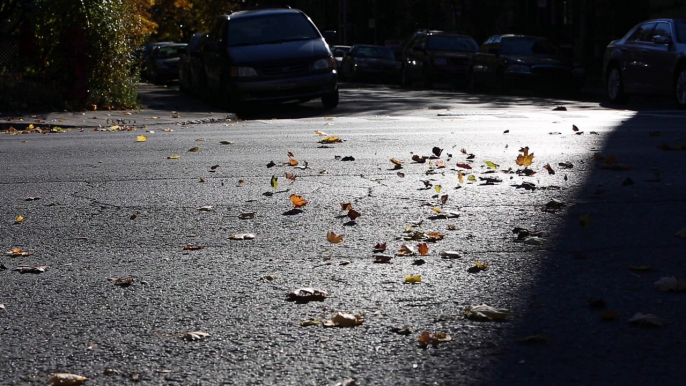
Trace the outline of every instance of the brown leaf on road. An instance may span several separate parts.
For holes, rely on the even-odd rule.
[[[201,331],[189,331],[191,332],[187,332],[183,333],[183,339],[187,341],[196,341],[203,340],[209,337],[210,335],[211,334]]]
[[[389,254],[381,253],[374,253],[373,256],[375,260],[374,262],[377,263],[390,263],[394,256]]]
[[[327,239],[330,243],[337,244],[342,242],[343,240],[343,235],[339,235],[331,231],[327,232]]]
[[[347,214],[348,218],[350,218],[351,221],[355,221],[357,218],[361,216],[361,214],[353,209],[350,209]]]
[[[468,164],[464,163],[457,163],[456,166],[460,168],[467,169],[472,169],[472,166]]]
[[[452,337],[448,334],[444,332],[433,333],[427,332],[429,331],[424,331],[418,339],[418,343],[423,347],[429,347],[427,346],[437,347],[439,344],[447,342],[452,340]]]
[[[354,315],[354,314],[338,312],[332,319],[324,321],[322,324],[325,327],[353,327],[363,324],[363,315]]]
[[[434,147],[432,148],[432,152],[436,157],[440,157],[442,152],[444,150],[438,147]]]
[[[444,196],[443,194],[440,198],[441,205],[445,205],[448,199],[448,195],[446,193]]]
[[[14,270],[19,272],[23,274],[26,273],[30,273],[39,274],[45,272],[49,266],[43,265],[40,266],[19,266],[14,269]]]
[[[232,234],[229,238],[232,240],[251,240],[255,238],[256,237],[255,234],[251,233],[239,233],[237,234]]]
[[[256,212],[245,212],[238,215],[239,220],[240,219],[254,219],[256,215]]]
[[[638,326],[655,327],[662,327],[669,323],[666,320],[653,314],[645,314],[638,312],[632,318],[627,321],[630,323]]]
[[[425,256],[428,255],[429,252],[429,248],[427,244],[425,243],[420,243],[417,248],[419,253],[421,256]]]
[[[201,148],[197,146],[191,148],[187,151],[192,152],[198,152]]]
[[[23,250],[17,247],[11,249],[11,250],[6,252],[6,255],[13,257],[23,257],[28,256],[32,254],[32,251],[28,250]]]
[[[294,208],[298,209],[304,207],[309,202],[302,197],[304,196],[293,194],[291,195],[290,196],[290,200]]]
[[[418,163],[425,163],[427,158],[428,157],[422,156],[421,156],[414,154],[411,159],[415,162]]]
[[[416,253],[416,251],[410,246],[403,244],[400,248],[397,253],[398,255],[407,256],[415,255]]]
[[[374,247],[374,252],[384,252],[387,248],[386,243],[377,243]]]
[[[62,386],[76,386],[85,384],[87,378],[79,375],[67,373],[53,373],[48,376],[48,381],[47,385]]]
[[[340,203],[341,209],[341,210],[346,211],[353,210],[352,203]]]
[[[297,176],[294,174],[290,173],[286,173],[285,176],[285,178],[291,181],[291,183],[294,183],[296,180]]]
[[[107,280],[112,282],[116,285],[122,287],[128,287],[134,284],[134,279],[130,278],[124,278],[120,277],[118,278],[107,278]]]
[[[323,301],[329,296],[327,292],[323,290],[310,287],[303,287],[294,290],[290,292],[287,296],[288,301],[304,302],[315,301]]]
[[[188,244],[183,247],[183,250],[187,250],[194,251],[201,250],[205,248],[206,247],[202,245],[192,244]]]
[[[516,159],[516,164],[520,166],[530,166],[532,163],[534,157],[533,153],[529,154],[529,149],[528,147],[524,147],[519,150],[522,154],[518,155]]]
[[[575,125],[573,125],[572,128],[574,132],[578,132],[579,130],[579,128]]]
[[[390,162],[394,164],[394,168],[397,169],[403,168],[402,167],[402,162],[397,160],[398,159],[392,158],[391,157]]]
[[[554,175],[555,173],[555,172],[549,164],[547,164],[543,166],[545,170],[546,169],[550,175]]]

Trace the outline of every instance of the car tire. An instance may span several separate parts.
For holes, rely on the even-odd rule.
[[[509,94],[510,92],[510,87],[505,77],[504,71],[502,68],[497,71],[496,76],[496,87],[498,92],[502,94]]]
[[[678,109],[686,109],[686,66],[682,65],[677,72],[675,79],[674,85],[675,98],[677,105]]]
[[[412,82],[410,78],[406,67],[403,67],[401,71],[400,82],[401,87],[406,88],[410,88],[412,84]]]
[[[607,77],[606,91],[610,102],[614,104],[626,104],[629,99],[629,95],[625,93],[624,88],[624,84],[622,76],[619,67],[613,65],[609,71]]]
[[[426,66],[422,70],[422,84],[424,88],[429,88],[429,89],[433,87],[433,84],[430,71]]]
[[[337,107],[339,103],[339,91],[337,88],[334,92],[324,95],[321,98],[322,103],[325,109],[332,109]]]

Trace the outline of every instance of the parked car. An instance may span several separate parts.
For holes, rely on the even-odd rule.
[[[466,83],[468,79],[468,66],[472,55],[478,51],[479,47],[475,40],[469,36],[440,31],[419,30],[413,35],[404,48],[402,53],[401,84],[406,87],[410,86],[414,81],[421,81],[425,87],[430,87],[436,82]]]
[[[216,19],[206,40],[202,45],[201,91],[207,99],[220,101],[226,107],[243,102],[261,102],[304,101],[319,98],[327,109],[338,106],[339,98],[335,61],[323,37],[307,15],[298,10],[289,8],[275,9],[246,10],[220,16]]]
[[[186,49],[188,43],[174,43],[159,46],[153,50],[151,57],[152,59],[150,69],[149,68],[150,80],[154,83],[161,83],[177,79],[179,75],[179,65],[180,57]]]
[[[521,35],[496,35],[487,39],[481,46],[480,52],[474,55],[470,64],[470,85],[473,90],[484,84],[494,86],[505,93],[511,88],[546,88],[558,91],[574,92],[580,90],[585,82],[585,69],[581,65],[574,63],[571,57],[563,53],[559,47],[544,37]]]
[[[339,75],[340,77],[341,66],[342,60],[346,53],[350,51],[351,47],[350,46],[336,45],[331,45],[330,48],[336,62],[336,68]]]
[[[678,107],[682,109],[686,108],[686,19],[655,19],[641,22],[633,28],[622,38],[611,42],[605,50],[603,72],[608,97],[611,102],[620,104],[627,102],[631,94],[661,94],[674,96]]]
[[[198,71],[201,65],[200,48],[201,40],[207,36],[207,32],[200,32],[192,35],[183,54],[181,56],[179,66],[179,86],[181,91],[188,92],[197,87],[199,77],[198,75]]]
[[[164,42],[160,42],[148,43],[138,49],[135,54],[136,58],[140,61],[141,67],[141,79],[150,79],[150,73],[149,73],[152,61],[151,57],[154,50],[160,46],[175,43],[173,42],[166,41]]]
[[[341,66],[341,77],[348,80],[355,81],[363,79],[372,79],[386,81],[397,82],[400,72],[400,62],[396,60],[395,56],[391,48],[382,46],[372,45],[354,45],[343,59]]]

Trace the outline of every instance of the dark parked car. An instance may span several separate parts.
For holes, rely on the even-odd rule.
[[[207,99],[220,101],[226,108],[236,103],[259,102],[306,101],[320,97],[325,107],[332,108],[338,105],[339,97],[335,61],[324,39],[309,17],[299,10],[285,8],[240,11],[218,17],[214,23],[207,39],[202,45],[203,70],[201,74],[201,90]]]
[[[180,58],[179,71],[179,86],[181,91],[188,92],[198,87],[199,82],[199,70],[201,66],[201,61],[200,48],[202,39],[207,37],[207,32],[200,32],[194,34],[189,41],[185,51]]]
[[[557,91],[575,92],[581,89],[585,81],[585,71],[583,67],[573,62],[572,58],[564,54],[559,47],[546,38],[533,36],[519,35],[498,35],[488,38],[481,46],[480,52],[474,55],[470,67],[470,82],[472,89],[484,84],[497,87],[501,91],[507,92],[511,88],[545,88]]]
[[[686,19],[656,19],[640,23],[633,28],[622,38],[611,42],[605,50],[603,73],[609,99],[614,103],[626,103],[631,94],[661,94],[674,96],[678,107],[682,109],[686,108]]]
[[[425,87],[430,87],[436,82],[466,83],[468,79],[468,66],[472,55],[478,51],[479,47],[475,40],[468,36],[439,31],[420,30],[415,33],[405,46],[402,53],[401,84],[406,87],[417,81],[421,81]]]
[[[336,62],[336,67],[339,75],[340,77],[341,66],[342,60],[346,53],[350,51],[351,47],[350,46],[336,45],[331,45],[330,48]]]
[[[370,45],[354,45],[343,59],[341,66],[341,78],[353,81],[364,79],[372,79],[376,80],[396,82],[400,73],[400,62],[396,60],[395,56],[391,48],[382,46]]]
[[[154,49],[151,56],[152,61],[149,69],[150,79],[153,83],[161,83],[177,79],[179,75],[179,65],[180,57],[186,49],[188,43],[175,43],[158,46]]]
[[[155,42],[146,44],[136,51],[135,55],[138,60],[140,60],[141,66],[141,78],[146,79],[150,79],[149,71],[151,66],[152,60],[152,54],[158,47],[164,45],[171,44],[174,42]]]

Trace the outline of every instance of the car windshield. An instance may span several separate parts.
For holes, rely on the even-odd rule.
[[[160,48],[158,53],[157,56],[159,58],[173,58],[180,57],[184,52],[186,47],[185,45],[183,46],[164,46]]]
[[[478,44],[474,40],[467,38],[453,36],[433,35],[428,39],[427,48],[432,50],[451,51],[474,52],[478,51]]]
[[[510,37],[501,39],[501,54],[510,55],[514,54],[517,55],[527,55],[558,56],[560,55],[558,48],[553,43],[546,39],[531,37]]]
[[[230,20],[228,34],[228,46],[254,45],[265,44],[273,44],[291,41],[316,39],[321,37],[318,32],[305,16],[299,13],[276,14],[253,16],[234,19]]]
[[[686,43],[686,22],[684,21],[680,21],[676,22],[676,30],[677,38],[679,43]]]
[[[376,58],[389,59],[394,60],[395,56],[390,48],[382,47],[378,47],[360,46],[355,54],[356,57],[363,57]]]

